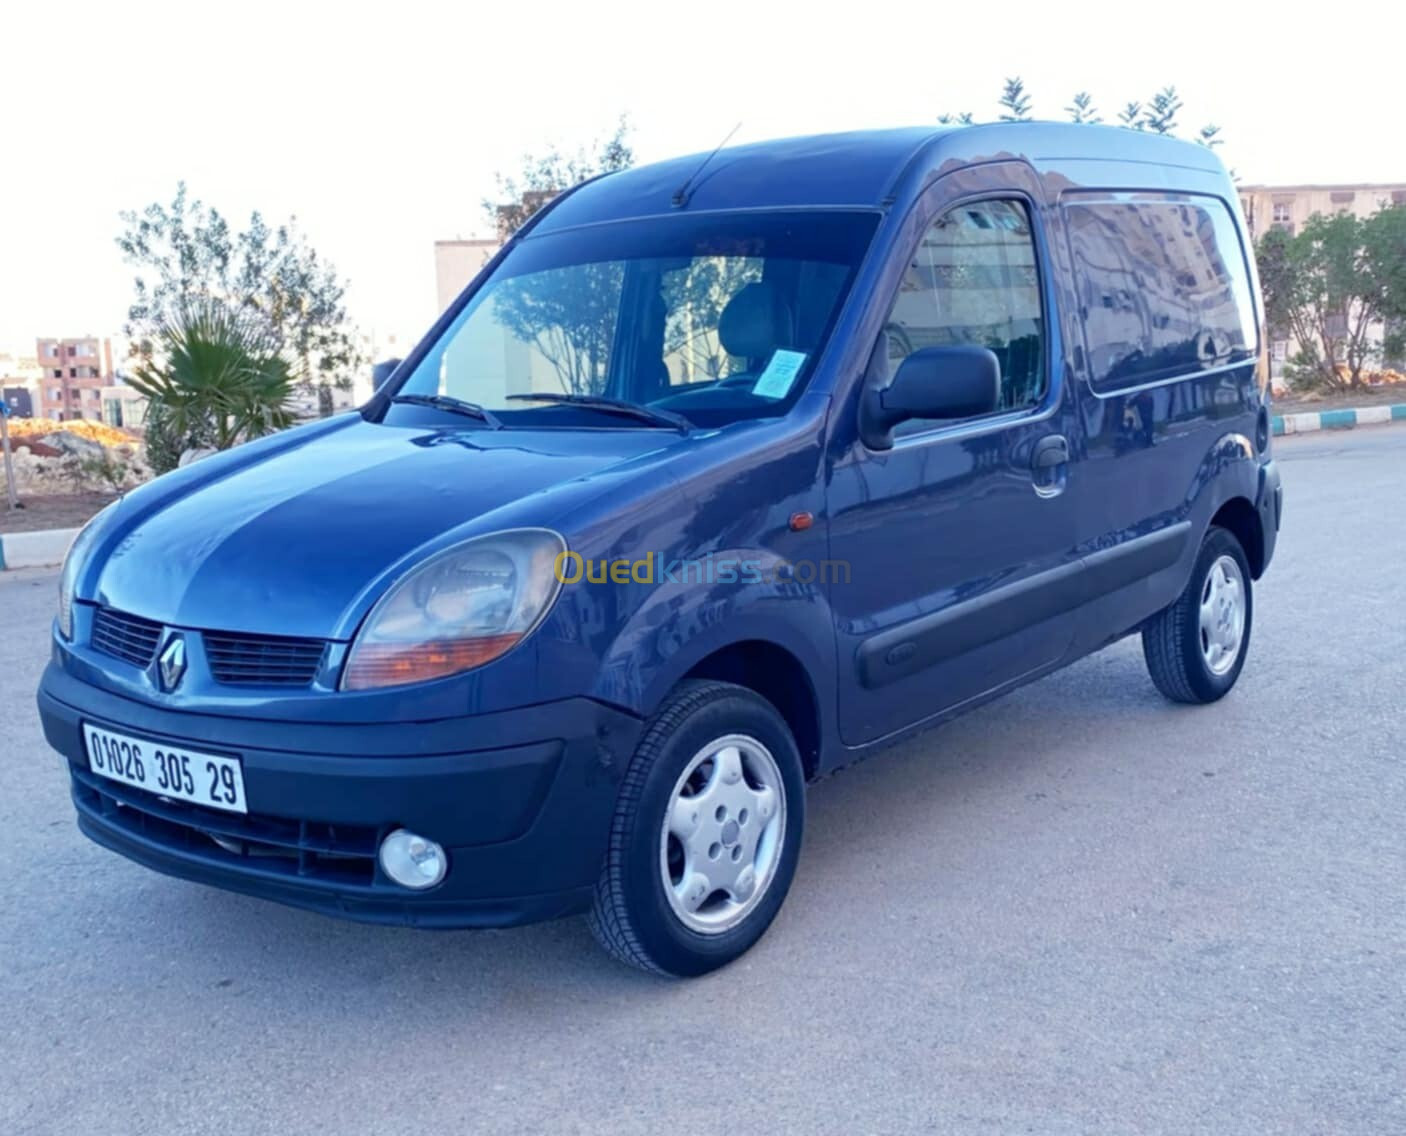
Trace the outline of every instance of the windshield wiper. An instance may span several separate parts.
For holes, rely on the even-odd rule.
[[[673,412],[623,400],[593,395],[572,394],[557,392],[535,392],[522,394],[512,394],[505,396],[511,400],[550,402],[575,406],[631,417],[676,429],[683,433],[691,432],[693,425],[687,418]]]
[[[390,401],[394,404],[406,404],[426,406],[474,418],[483,422],[493,429],[503,429],[503,424],[494,414],[478,404],[446,395],[407,394],[394,396]]]

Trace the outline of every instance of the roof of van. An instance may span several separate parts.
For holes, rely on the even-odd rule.
[[[1208,148],[1163,135],[1117,127],[1038,122],[1017,122],[954,127],[924,126],[809,136],[753,143],[722,149],[712,156],[700,153],[621,171],[591,181],[559,199],[534,228],[542,232],[601,221],[676,213],[675,195],[687,184],[688,211],[788,207],[879,208],[890,205],[904,173],[951,163],[965,164],[1005,157],[1024,158],[1039,167],[1060,159],[1147,163],[1223,174],[1219,160]]]

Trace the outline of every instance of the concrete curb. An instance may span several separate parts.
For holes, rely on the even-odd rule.
[[[1309,413],[1300,413],[1273,417],[1271,421],[1273,435],[1297,434],[1328,429],[1345,429],[1363,425],[1380,424],[1395,421],[1406,421],[1406,403],[1350,409],[1340,409]]]
[[[68,528],[0,534],[0,570],[53,566],[61,564],[71,542],[80,530],[76,528]]]

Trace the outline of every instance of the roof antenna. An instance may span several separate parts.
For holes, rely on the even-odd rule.
[[[710,152],[693,172],[674,193],[671,199],[671,204],[678,209],[685,206],[689,199],[691,186],[703,170],[741,127],[743,122],[739,121],[714,149]]]

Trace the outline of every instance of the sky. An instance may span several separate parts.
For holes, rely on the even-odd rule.
[[[0,12],[6,93],[0,121],[0,350],[31,348],[35,336],[117,333],[130,298],[132,273],[115,246],[120,210],[171,199],[178,179],[234,220],[257,208],[271,221],[295,215],[312,244],[347,277],[349,313],[362,328],[418,336],[436,316],[433,241],[485,233],[481,201],[527,152],[590,142],[628,114],[638,162],[709,150],[740,122],[734,142],[855,128],[927,123],[946,110],[994,118],[1003,78],[1022,76],[1039,117],[1061,118],[1073,92],[1086,88],[1109,121],[1123,104],[1173,83],[1184,101],[1183,134],[1211,121],[1222,126],[1222,156],[1246,183],[1406,181],[1406,136],[1400,129],[1400,42],[1363,6],[1347,6],[1344,18],[1300,20],[1290,8],[1200,0],[1153,6],[1083,0],[1078,5],[909,3],[863,5],[605,0],[519,4],[224,2],[21,3]]]

